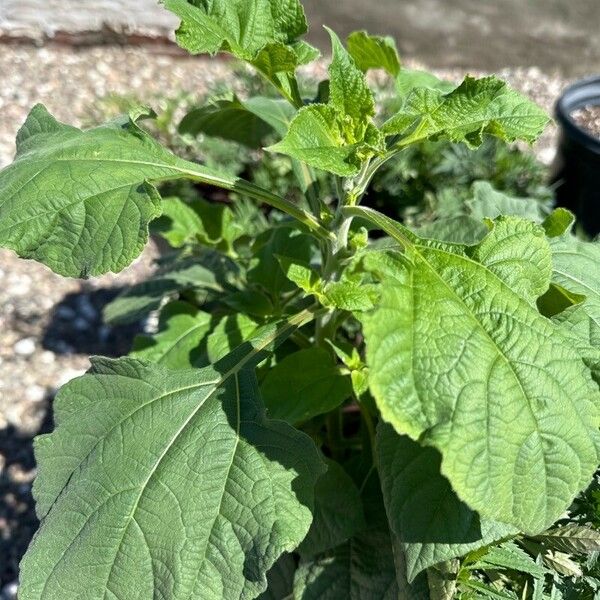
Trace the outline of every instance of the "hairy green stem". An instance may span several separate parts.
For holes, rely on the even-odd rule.
[[[400,224],[381,213],[373,209],[366,207],[356,207],[346,207],[341,210],[344,215],[363,218],[367,220],[378,227],[405,247],[412,247],[414,244],[410,237],[410,232]]]
[[[187,162],[188,167],[179,169],[187,178],[217,187],[249,196],[259,201],[270,205],[290,215],[306,226],[321,239],[333,241],[335,237],[333,233],[325,228],[313,215],[284,198],[250,182],[238,177],[224,174]]]

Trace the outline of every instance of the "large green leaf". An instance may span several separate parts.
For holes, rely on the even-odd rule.
[[[329,105],[336,109],[341,116],[345,135],[348,143],[355,143],[363,140],[369,119],[375,114],[375,104],[373,95],[368,85],[364,74],[357,66],[353,58],[344,47],[338,37],[332,30],[328,29],[331,38],[332,48],[332,59],[329,69],[330,78],[329,93]]]
[[[406,436],[398,435],[390,425],[380,423],[377,434],[378,471],[380,475],[383,494],[391,530],[401,543],[405,554],[408,581],[412,581],[421,571],[436,564],[458,557],[507,536],[518,533],[515,528],[488,520],[482,519],[456,496],[449,482],[440,474],[441,456],[435,449],[421,446]]]
[[[305,537],[312,519],[313,487],[325,468],[311,440],[285,423],[267,420],[258,398],[257,382],[251,368],[266,355],[263,351],[307,319],[302,315],[285,326],[269,328],[216,365],[199,370],[172,371],[130,359],[110,360],[95,359],[90,373],[65,385],[54,404],[58,427],[52,435],[39,437],[35,447],[40,471],[34,488],[41,528],[22,563],[20,596],[25,599],[48,598],[203,598],[219,600],[255,597],[266,588],[265,573],[280,555],[295,548]]]
[[[177,40],[180,46],[192,53],[209,53],[214,54],[220,51],[230,52],[240,58],[252,61],[266,45],[278,42],[284,44],[292,43],[307,31],[307,24],[302,5],[296,0],[213,0],[209,2],[197,2],[185,0],[163,0],[165,7],[180,17],[181,23],[177,33]]]
[[[31,112],[17,137],[17,154],[14,162],[0,173],[0,245],[15,250],[21,257],[37,259],[62,275],[84,277],[122,269],[139,255],[148,238],[148,223],[161,214],[160,199],[154,187],[149,183],[186,177],[242,193],[272,204],[297,217],[309,227],[321,230],[323,236],[330,236],[314,217],[290,202],[268,191],[233,176],[223,174],[178,158],[155,141],[136,124],[136,118],[144,115],[139,111],[133,116],[120,118],[107,124],[84,131],[58,122],[39,104]]]
[[[235,347],[247,339],[257,328],[256,323],[242,314],[229,315],[220,317],[204,312],[185,302],[175,301],[168,304],[161,310],[158,333],[151,336],[139,336],[135,339],[132,357],[156,363],[172,369],[181,369],[206,366],[219,360]]]
[[[160,199],[156,190],[148,181],[174,176],[177,159],[139,129],[133,118],[125,118],[85,131],[58,122],[40,105],[36,105],[18,134],[16,160],[0,174],[0,244],[14,250],[22,257],[37,259],[61,275],[85,277],[122,269],[138,256],[147,241],[149,222],[161,214]]]
[[[548,122],[548,118],[542,110],[526,98],[508,87],[505,83],[493,76],[480,79],[467,76],[461,85],[447,93],[431,88],[417,88],[407,98],[401,110],[384,125],[383,129],[386,134],[403,134],[401,145],[406,145],[425,139],[443,139],[455,142],[464,142],[473,147],[480,145],[485,132],[506,141],[521,139],[530,142],[535,141]]]
[[[270,416],[293,423],[300,422],[330,411],[338,406],[352,394],[352,387],[350,377],[342,374],[328,351],[318,348],[308,348],[288,355],[272,369],[268,373],[261,385],[261,390],[266,407]]]
[[[382,280],[379,306],[363,319],[371,390],[385,419],[401,432],[442,452],[442,472],[462,500],[485,517],[509,524],[529,533],[537,533],[559,518],[576,494],[588,484],[599,460],[600,392],[580,354],[560,327],[538,314],[532,296],[542,288],[541,274],[546,270],[549,247],[542,251],[543,230],[513,217],[501,219],[480,246],[466,247],[422,240],[388,218],[367,208],[350,208],[345,213],[366,217],[397,239],[405,248],[405,255],[389,252],[371,266]],[[511,247],[505,245],[507,230],[498,237],[499,228],[514,224]],[[521,275],[533,267],[537,273],[534,287]],[[498,259],[506,249],[506,263]]]
[[[383,69],[395,78],[400,71],[400,60],[394,39],[390,37],[386,37],[369,35],[366,31],[357,31],[350,34],[347,40],[348,51],[358,68],[364,71],[371,69]]]

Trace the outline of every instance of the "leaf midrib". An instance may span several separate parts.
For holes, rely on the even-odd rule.
[[[64,491],[74,472],[78,470],[104,438],[123,422],[140,410],[153,403],[164,399],[175,394],[209,385],[215,385],[215,388],[192,413],[175,434],[163,451],[142,487],[134,505],[134,509],[128,518],[128,522],[124,529],[123,535],[117,551],[118,553],[122,541],[146,486],[164,458],[182,432],[206,402],[230,376],[240,371],[248,361],[266,348],[281,331],[276,330],[273,335],[268,336],[265,340],[231,367],[219,380],[203,382],[170,391],[150,400],[139,406],[131,413],[122,419],[109,430],[103,437],[98,440],[86,455],[72,471],[65,485],[45,513],[44,518],[48,515]],[[70,545],[63,551],[60,558],[55,563],[50,573],[46,579],[41,594],[43,596],[48,585],[51,577],[69,549]],[[289,328],[295,326],[295,322],[291,319],[285,326]],[[303,313],[299,313],[296,320],[302,321]],[[85,527],[89,519],[88,518],[79,531]],[[114,562],[111,568],[111,573],[114,566]]]
[[[542,437],[538,419],[532,407],[530,398],[526,393],[520,378],[502,349],[491,336],[477,317],[463,300],[450,285],[437,271],[418,250],[421,246],[414,244],[413,248],[421,260],[434,275],[460,304],[464,307],[466,313],[485,335],[496,350],[499,357],[503,359],[519,388],[533,421],[535,425],[534,433],[540,438]],[[501,278],[484,266],[463,255],[449,253],[437,248],[428,247],[424,246],[427,250],[471,263],[478,268],[483,268],[495,278],[500,285],[510,291],[510,289]],[[544,482],[544,495],[548,480],[548,469],[546,453],[542,452],[543,461],[545,473]],[[514,505],[515,500],[513,492],[511,490],[511,501]],[[442,459],[442,466],[446,463],[446,459]],[[456,407],[456,403],[452,409],[454,414]],[[451,423],[454,424],[454,418]],[[488,451],[488,458],[490,454]],[[528,308],[530,307],[525,303]]]

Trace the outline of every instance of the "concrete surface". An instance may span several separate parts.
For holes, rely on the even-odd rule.
[[[440,67],[462,67],[495,70],[503,67],[536,65],[546,71],[558,71],[573,76],[600,72],[600,0],[379,0],[367,3],[362,0],[303,0],[312,24],[311,38],[324,48],[328,45],[321,24],[328,24],[344,34],[356,28],[394,35],[403,55]],[[97,31],[108,25],[109,29],[163,37],[173,31],[177,20],[153,0],[0,0],[0,33],[10,37],[38,37],[51,36],[59,31]]]

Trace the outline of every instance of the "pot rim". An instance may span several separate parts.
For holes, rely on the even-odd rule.
[[[600,154],[600,139],[589,133],[578,125],[571,116],[572,112],[577,109],[591,104],[596,106],[600,106],[600,75],[590,77],[580,80],[569,86],[564,90],[556,104],[555,109],[555,115],[557,120],[561,126],[569,136],[594,153]]]

